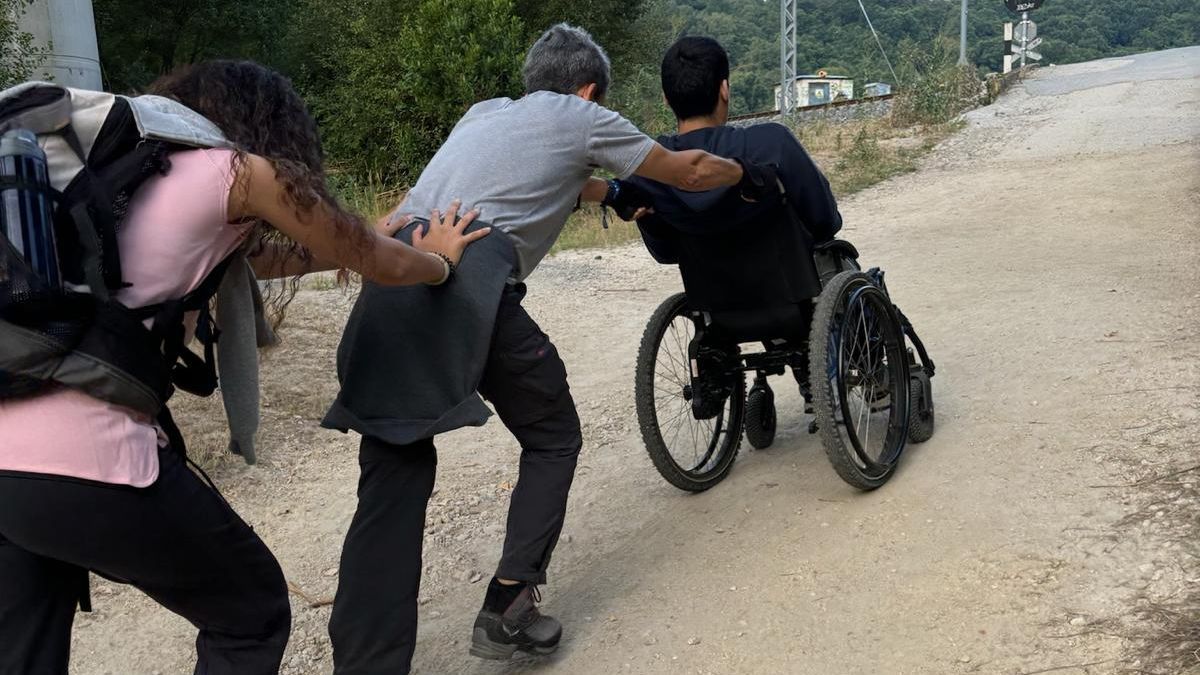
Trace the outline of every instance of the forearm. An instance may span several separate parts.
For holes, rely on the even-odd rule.
[[[440,256],[422,252],[366,227],[355,217],[342,211],[334,204],[321,200],[310,206],[300,207],[288,196],[287,187],[278,181],[273,165],[265,158],[250,155],[236,178],[237,185],[244,189],[231,189],[228,212],[231,222],[243,218],[256,218],[270,223],[277,230],[311,252],[313,260],[287,263],[288,256],[276,250],[265,251],[255,267],[267,277],[315,271],[319,269],[347,268],[359,272],[365,278],[385,285],[400,285],[441,282],[448,277],[448,264]]]
[[[776,129],[776,141],[783,149],[779,171],[780,178],[784,181],[790,202],[809,232],[818,241],[830,240],[842,227],[842,218],[838,209],[837,202],[827,178],[793,134],[779,125]]]
[[[583,202],[596,203],[601,203],[604,199],[607,193],[608,187],[608,182],[598,178],[590,177],[581,192],[580,197]]]
[[[257,278],[264,280],[294,277],[312,273],[334,270],[341,267],[335,263],[317,258],[293,246],[272,242],[263,244],[259,250],[250,254],[247,259]]]
[[[829,199],[820,206],[820,211],[810,217],[814,225],[811,232],[818,240],[822,241],[832,239],[842,227],[843,222],[842,217],[831,194]]]
[[[696,191],[704,191],[738,184],[742,177],[743,171],[739,163],[707,153],[703,153],[692,165],[692,171],[681,188]]]
[[[364,271],[364,277],[374,282],[387,285],[413,285],[423,283],[435,284],[444,280],[447,273],[446,262],[435,254],[423,252],[394,239],[377,236],[371,269]]]
[[[387,285],[410,285],[422,283],[437,283],[446,276],[445,262],[438,256],[420,251],[400,241],[368,230],[356,244],[346,240],[338,240],[330,250],[322,250],[308,256],[307,261],[292,251],[288,245],[277,243],[268,244],[261,253],[250,258],[251,265],[259,279],[286,278],[311,273],[346,268],[359,272],[365,279]]]
[[[678,151],[669,151],[657,144],[636,171],[637,175],[687,191],[705,191],[722,187],[736,185],[742,178],[742,167],[737,162],[719,157],[698,149]]]

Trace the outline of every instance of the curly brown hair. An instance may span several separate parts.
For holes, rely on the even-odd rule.
[[[307,213],[322,201],[327,204],[339,233],[359,243],[365,252],[370,247],[369,228],[361,217],[343,208],[329,190],[324,165],[324,156],[317,125],[304,102],[287,77],[272,69],[252,61],[213,60],[183,66],[153,82],[147,92],[176,100],[212,121],[236,147],[235,164],[243,163],[246,152],[269,160],[285,190],[285,200],[300,213]],[[249,255],[269,255],[272,266],[296,257],[306,262],[312,259],[310,252],[263,221],[258,221],[249,240]],[[298,277],[294,277],[279,286],[268,286],[268,300],[276,326],[282,321],[286,308],[294,296],[298,285]]]

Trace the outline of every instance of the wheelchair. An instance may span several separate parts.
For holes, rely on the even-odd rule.
[[[640,431],[655,468],[669,483],[685,491],[699,492],[711,488],[729,475],[744,438],[757,450],[771,446],[778,421],[774,393],[767,379],[791,369],[813,417],[808,432],[818,434],[834,470],[846,483],[865,492],[882,486],[893,475],[908,442],[920,443],[932,437],[935,422],[931,383],[935,366],[909,320],[890,299],[881,269],[862,270],[854,245],[840,239],[812,246],[787,201],[779,182],[779,201],[754,220],[697,233],[672,232],[671,244],[686,290],[664,300],[650,318],[640,344],[635,377],[635,400]],[[821,289],[814,302],[812,288]],[[754,377],[747,392],[747,375]]]

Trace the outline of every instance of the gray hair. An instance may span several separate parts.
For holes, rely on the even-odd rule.
[[[547,91],[563,94],[572,94],[588,84],[596,83],[596,98],[602,98],[610,85],[610,60],[603,48],[598,45],[586,30],[564,23],[560,23],[550,28],[536,41],[527,54],[523,69],[523,80],[526,92]]]

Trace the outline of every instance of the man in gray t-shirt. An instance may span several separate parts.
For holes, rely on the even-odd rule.
[[[635,174],[658,144],[617,113],[579,95],[537,90],[517,100],[502,98],[477,103],[462,118],[420,176],[398,213],[422,217],[457,198],[479,210],[481,219],[509,235],[516,245],[520,265],[518,279],[526,278],[554,244],[595,168],[602,168],[624,179]]]
[[[550,249],[578,201],[602,202],[630,213],[632,188],[590,176],[599,167],[623,179],[635,174],[687,190],[705,190],[737,184],[742,178],[741,165],[700,151],[667,151],[622,117],[600,105],[610,80],[608,57],[585,31],[562,24],[551,28],[532,46],[524,65],[525,97],[484,101],[470,108],[428,165],[396,214],[423,217],[454,199],[475,210],[496,231],[477,246],[494,247],[507,237],[508,262],[499,274],[487,277],[473,260],[501,261],[505,256],[467,255],[459,285],[422,296],[421,304],[391,304],[367,287],[357,303],[339,351],[339,377],[344,387],[325,424],[363,433],[358,507],[343,549],[339,587],[330,624],[336,673],[408,673],[415,643],[417,603],[425,509],[432,490],[437,459],[431,435],[477,421],[463,419],[478,389],[522,446],[519,481],[512,492],[503,554],[472,632],[471,653],[484,658],[508,658],[516,651],[547,654],[558,647],[562,625],[539,612],[535,603],[562,526],[582,436],[564,365],[552,343],[521,305],[525,280]],[[488,334],[472,335],[490,327],[490,347],[472,363],[461,363],[463,350],[438,352],[438,345],[488,344]],[[482,324],[475,319],[485,306],[496,313]],[[418,332],[434,324],[433,335]]]

